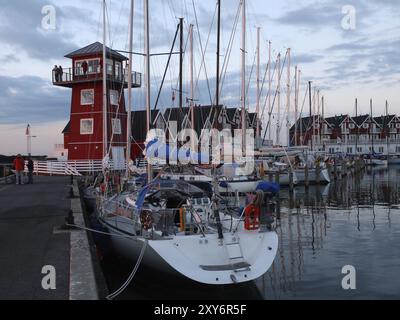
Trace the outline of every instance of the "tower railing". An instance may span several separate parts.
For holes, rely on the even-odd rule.
[[[101,72],[90,72],[88,71],[84,72],[82,67],[77,68],[68,68],[52,69],[52,80],[53,84],[57,85],[70,84],[74,82],[96,81],[101,80],[103,77]],[[124,72],[119,74],[113,73],[114,74],[107,73],[107,79],[113,81],[117,81],[125,84],[128,83],[129,76],[128,75],[128,69],[124,69]],[[132,83],[133,87],[141,87],[142,83],[142,74],[134,71],[131,76],[132,76]],[[97,71],[101,71],[99,67]]]

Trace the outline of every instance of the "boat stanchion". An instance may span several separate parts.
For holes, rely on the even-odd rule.
[[[316,184],[319,185],[320,185],[320,179],[321,169],[319,160],[316,164]]]
[[[293,181],[294,177],[293,170],[291,169],[289,169],[289,186],[290,192],[293,192],[294,190],[294,179]]]
[[[278,172],[280,171],[276,172],[275,177],[275,183],[278,185],[280,185],[280,172]]]
[[[309,188],[309,170],[308,163],[305,167],[305,187],[308,188]]]
[[[336,180],[338,177],[337,165],[337,161],[338,160],[334,159],[334,179]]]
[[[268,178],[269,182],[273,183],[274,182],[273,179],[273,173],[271,172],[268,173]]]

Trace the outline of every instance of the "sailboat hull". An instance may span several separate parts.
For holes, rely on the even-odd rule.
[[[220,184],[219,188],[219,192],[222,193],[250,193],[255,191],[257,187],[262,181],[263,180],[239,180],[237,181],[227,181],[222,183],[222,185]]]
[[[217,234],[205,235],[177,236],[164,240],[149,240],[142,262],[145,265],[161,272],[184,276],[196,282],[213,285],[223,285],[247,282],[258,278],[268,271],[274,260],[278,247],[278,235],[274,232],[242,231],[234,235],[229,232],[224,233],[224,245],[221,245]],[[130,235],[128,231],[133,229],[128,220],[120,217],[109,219],[101,221],[109,230],[115,250],[121,255],[134,262],[138,259],[145,240],[141,236],[131,240],[123,235]],[[226,247],[234,243],[240,243],[242,258],[233,257]]]
[[[331,182],[328,170],[326,169],[321,169],[320,172],[319,180],[321,184],[328,184]],[[305,184],[305,171],[306,170],[303,169],[299,170],[295,170],[295,172],[298,182],[298,184]],[[317,177],[317,173],[315,169],[310,169],[309,171],[309,175],[308,179],[310,184],[316,184],[318,180]]]

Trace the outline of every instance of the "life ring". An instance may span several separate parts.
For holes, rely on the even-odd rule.
[[[253,203],[245,208],[245,229],[250,231],[253,230],[258,230],[260,227],[260,207],[256,206]]]
[[[153,227],[153,220],[152,215],[150,211],[143,210],[140,214],[140,221],[144,230],[148,231],[149,230]]]

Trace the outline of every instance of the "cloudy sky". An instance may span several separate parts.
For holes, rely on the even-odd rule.
[[[247,0],[247,73],[250,110],[254,108],[256,79],[252,71],[256,46],[256,27],[262,27],[262,75],[266,69],[268,40],[272,41],[274,61],[280,51],[284,57],[287,47],[292,49],[292,77],[297,64],[302,71],[302,84],[300,90],[300,108],[306,89],[306,84],[309,79],[319,88],[326,101],[326,114],[355,113],[354,98],[359,98],[360,112],[369,113],[369,99],[374,98],[374,112],[381,115],[384,111],[385,99],[389,101],[390,112],[400,114],[400,56],[397,52],[400,48],[400,1],[396,0]],[[12,154],[26,151],[25,127],[29,122],[36,137],[33,142],[33,152],[51,155],[54,143],[62,143],[61,132],[69,117],[71,90],[54,87],[51,83],[51,70],[54,64],[68,67],[70,62],[64,55],[78,48],[102,39],[101,0],[51,0],[0,0],[0,154]],[[216,0],[150,0],[151,14],[151,49],[153,53],[166,52],[170,49],[179,17],[184,17],[186,31],[190,23],[195,25],[195,64],[197,88],[196,99],[202,103],[209,104],[215,89],[215,16]],[[241,20],[234,28],[240,0],[222,0],[222,42],[221,59],[227,61],[226,70],[223,75],[222,101],[232,107],[240,105],[240,88]],[[127,50],[129,0],[107,0],[108,24],[108,45],[117,50]],[[178,59],[174,56],[162,94],[160,109],[171,106],[172,91],[177,87]],[[143,0],[135,0],[134,51],[143,52]],[[152,61],[152,84],[153,98],[157,92],[166,62],[166,57],[154,57]],[[144,90],[136,90],[132,109],[144,109]],[[46,5],[55,10],[54,30],[46,28]],[[134,69],[143,72],[143,59],[138,56],[134,62]],[[188,92],[188,56],[185,60],[185,92]],[[201,46],[205,51],[205,69],[202,65]],[[229,41],[232,34],[234,41],[229,54]],[[262,108],[265,100],[266,89],[262,98]],[[282,80],[287,81],[286,70]],[[305,105],[303,113],[309,109]],[[291,120],[294,112],[289,112]]]

